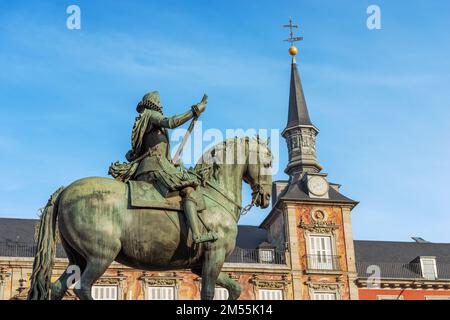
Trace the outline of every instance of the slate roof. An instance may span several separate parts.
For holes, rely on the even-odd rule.
[[[236,244],[237,247],[244,249],[255,249],[262,243],[267,241],[267,230],[260,228],[256,226],[242,225],[238,225],[238,234]]]
[[[34,243],[35,226],[37,221],[36,219],[26,219],[4,218],[0,218],[0,242],[9,242]]]
[[[356,240],[354,242],[356,260],[363,262],[385,262],[406,263],[410,262],[419,256],[434,256],[443,263],[450,263],[450,243],[428,243],[406,242],[382,241]]]
[[[358,202],[347,197],[343,195],[332,187],[329,188],[329,199],[324,199],[310,198],[309,196],[303,189],[301,181],[298,182],[293,184],[288,185],[287,189],[280,194],[277,201],[281,200],[304,201],[315,201],[341,203],[358,204]],[[334,185],[331,182],[330,185]]]
[[[438,279],[450,279],[450,243],[429,243],[407,242],[354,240],[354,244],[358,275],[361,277],[368,277],[373,271],[367,270],[371,266],[380,266],[381,278],[398,278],[413,279],[422,278],[420,264],[419,260],[414,260],[420,256],[427,257],[435,257],[438,276]]]

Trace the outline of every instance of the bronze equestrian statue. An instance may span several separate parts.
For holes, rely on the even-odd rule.
[[[188,269],[202,277],[201,299],[213,299],[216,284],[228,289],[230,301],[240,297],[240,285],[221,271],[225,259],[234,250],[237,233],[237,224],[242,211],[242,181],[250,184],[252,191],[252,204],[265,208],[270,204],[272,154],[266,143],[257,138],[235,138],[219,143],[205,152],[195,167],[189,171],[171,162],[167,129],[177,127],[198,116],[205,110],[206,98],[182,115],[167,118],[162,113],[158,94],[153,92],[146,95],[138,105],[139,116],[135,123],[132,136],[132,148],[127,154],[128,163],[116,163],[110,166],[110,172],[116,179],[93,177],[77,180],[67,187],[58,189],[50,198],[41,216],[37,247],[28,299],[33,300],[62,299],[69,286],[68,280],[72,278],[71,268],[63,273],[55,283],[51,284],[51,276],[56,248],[56,235],[58,229],[60,240],[69,260],[69,267],[75,265],[80,268],[81,277],[74,291],[78,298],[92,301],[91,288],[114,261],[133,268],[151,271]]]

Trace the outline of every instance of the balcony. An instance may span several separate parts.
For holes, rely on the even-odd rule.
[[[238,263],[259,264],[286,265],[285,252],[273,249],[244,249],[236,247],[229,257],[226,260],[226,262],[231,263]]]
[[[316,254],[314,255],[307,255],[305,256],[307,272],[310,273],[336,273],[342,271],[340,264],[340,256],[334,255],[324,255]]]

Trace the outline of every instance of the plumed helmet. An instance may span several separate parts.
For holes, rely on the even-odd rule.
[[[136,108],[136,109],[138,113],[142,113],[145,109],[151,109],[160,112],[162,112],[162,107],[160,103],[160,96],[158,91],[153,91],[144,95],[142,99],[138,104]]]

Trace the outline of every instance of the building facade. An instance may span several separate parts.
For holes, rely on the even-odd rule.
[[[260,226],[239,226],[236,248],[223,267],[223,271],[239,282],[242,289],[241,299],[278,300],[346,300],[369,299],[448,299],[450,295],[450,244],[436,244],[413,242],[354,241],[352,234],[351,213],[357,202],[343,195],[338,184],[329,182],[317,158],[316,139],[319,132],[310,119],[296,61],[293,56],[292,61],[287,125],[282,134],[288,145],[289,160],[285,171],[289,178],[285,181],[274,181],[272,193],[272,209]],[[93,288],[93,297],[98,300],[200,299],[201,280],[187,270],[160,272],[148,272],[113,263]],[[0,300],[15,299],[26,299],[36,246],[36,231],[37,220],[0,218]],[[52,277],[54,282],[65,269],[68,262],[59,244]],[[224,289],[217,286],[215,299],[226,299],[229,293]],[[75,299],[73,292],[69,290],[65,299]]]

